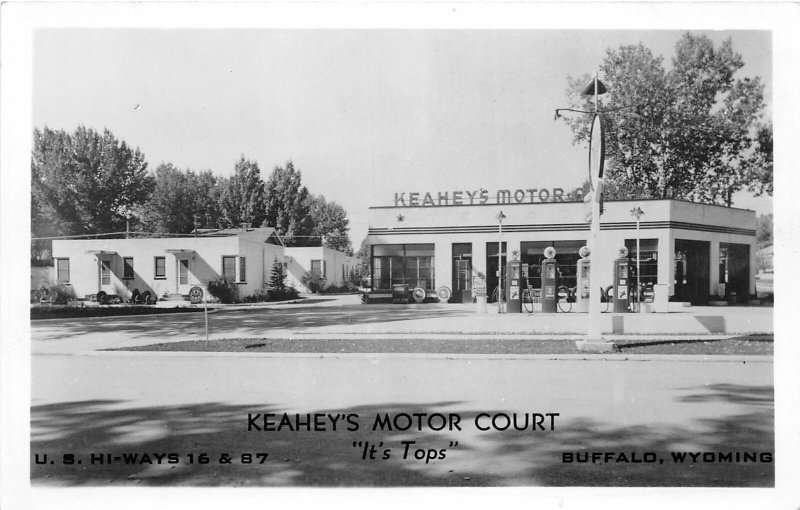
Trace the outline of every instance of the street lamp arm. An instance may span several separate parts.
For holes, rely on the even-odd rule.
[[[601,113],[607,113],[621,110],[631,108],[635,108],[637,105],[624,105],[619,107],[600,110],[596,112],[592,111],[587,111],[569,108],[560,108],[555,110],[554,120],[558,120],[562,116],[560,112],[568,112],[588,114]]]

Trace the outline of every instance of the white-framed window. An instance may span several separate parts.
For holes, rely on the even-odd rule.
[[[57,282],[66,284],[70,282],[70,262],[68,258],[57,258],[56,260]]]
[[[236,281],[236,256],[222,256],[222,276],[227,280],[232,281]]]
[[[154,257],[154,279],[166,279],[166,261],[165,257],[161,256]]]
[[[134,261],[133,257],[123,257],[123,279],[134,279]]]
[[[318,277],[324,278],[326,277],[325,270],[325,260],[311,260],[311,274]]]

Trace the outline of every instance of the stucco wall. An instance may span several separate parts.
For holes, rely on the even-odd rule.
[[[192,286],[201,286],[205,292],[207,282],[221,277],[223,256],[246,256],[246,282],[240,285],[240,296],[248,295],[261,288],[264,282],[263,257],[268,256],[271,264],[273,254],[283,257],[283,247],[264,243],[265,235],[243,236],[134,239],[84,240],[57,240],[53,242],[53,258],[70,258],[70,283],[79,298],[102,290],[128,298],[135,288],[142,292],[149,290],[159,296],[166,294],[185,293]],[[99,258],[111,260],[111,282],[108,288],[100,285]],[[189,259],[188,284],[178,286],[178,259]],[[123,279],[123,257],[133,257],[134,279]],[[155,257],[165,257],[165,278],[155,278]],[[113,252],[108,254],[96,255],[93,251]]]
[[[303,276],[311,270],[311,260],[324,260],[326,267],[326,284],[340,286],[344,284],[345,280],[342,273],[342,268],[345,267],[345,276],[359,264],[359,259],[329,248],[319,247],[292,247],[285,249],[287,268],[287,283],[293,286],[302,292],[308,292],[308,290],[302,283]]]
[[[522,242],[539,241],[588,240],[590,233],[584,203],[537,203],[470,206],[417,207],[379,207],[370,209],[368,243],[373,244],[435,243],[435,287],[452,287],[452,243],[472,243],[473,273],[486,273],[486,242],[497,243],[500,238],[498,216],[501,210],[504,214],[502,239],[507,245],[508,254],[519,250]],[[603,286],[611,284],[614,258],[627,239],[636,239],[636,220],[630,211],[637,206],[645,212],[640,221],[640,235],[642,239],[658,239],[658,282],[669,285],[672,294],[674,247],[675,239],[694,239],[711,241],[709,294],[715,293],[718,287],[719,243],[749,244],[754,251],[756,218],[753,211],[668,200],[606,201],[601,219],[600,240],[592,255],[592,260],[599,261],[599,279]],[[755,278],[755,254],[751,251],[750,292],[754,292]]]

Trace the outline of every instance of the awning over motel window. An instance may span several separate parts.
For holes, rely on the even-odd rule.
[[[168,253],[176,255],[185,255],[194,254],[196,250],[190,249],[166,249],[165,252]]]
[[[91,254],[99,256],[110,255],[116,255],[117,253],[116,251],[108,250],[87,250],[86,252],[87,254]]]

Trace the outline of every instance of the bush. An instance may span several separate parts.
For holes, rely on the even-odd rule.
[[[319,293],[326,288],[326,279],[320,275],[315,273],[306,272],[301,281],[304,286],[312,293]]]
[[[38,289],[31,291],[31,303],[38,303],[44,299],[53,304],[66,304],[69,300],[73,300],[77,299],[76,295],[72,287],[61,284],[55,285],[43,285]]]
[[[281,289],[269,288],[262,289],[251,295],[243,298],[241,302],[248,303],[283,301],[297,299],[299,295],[297,290],[290,286],[285,286]]]
[[[340,286],[332,285],[326,287],[319,292],[325,294],[329,294],[350,293],[354,292],[358,289],[348,282]]]
[[[207,286],[208,292],[222,303],[230,304],[238,301],[238,290],[235,283],[223,278],[215,280],[209,281]]]

